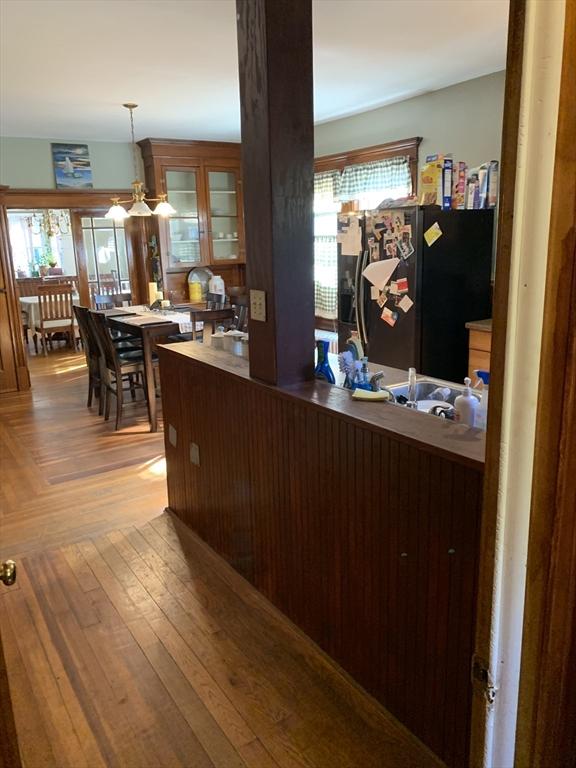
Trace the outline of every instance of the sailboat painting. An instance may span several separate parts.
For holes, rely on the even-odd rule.
[[[52,156],[57,188],[93,188],[91,165],[88,146],[85,144],[51,143]]]

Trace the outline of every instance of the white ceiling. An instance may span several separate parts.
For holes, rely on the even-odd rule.
[[[5,136],[122,141],[128,138],[128,115],[119,105],[130,100],[140,105],[135,115],[137,136],[230,140],[240,139],[235,0],[0,0],[1,53],[0,68],[0,134]],[[503,69],[505,58],[508,0],[314,0],[314,79],[315,121],[321,122],[359,112]]]

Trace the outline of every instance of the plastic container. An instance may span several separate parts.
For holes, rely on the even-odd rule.
[[[405,406],[409,408],[417,409],[417,391],[416,370],[414,367],[410,367],[408,373],[408,400]]]
[[[489,391],[490,373],[487,371],[479,370],[475,370],[474,373],[482,382],[481,396],[480,403],[476,416],[476,426],[482,429],[486,430],[487,426],[488,399],[489,395]]]
[[[218,331],[211,336],[211,347],[218,350],[224,350],[224,332]]]
[[[230,330],[223,334],[223,346],[224,350],[230,353],[234,353],[234,346],[235,342],[240,341],[244,334],[240,331],[234,330]]]
[[[478,399],[472,394],[470,386],[471,382],[470,378],[467,377],[464,379],[465,387],[463,394],[458,396],[454,401],[455,415],[455,421],[471,427],[475,426],[476,413],[479,403]]]
[[[202,286],[200,282],[188,282],[189,292],[190,303],[200,303],[202,300]]]
[[[210,293],[218,295],[225,295],[225,285],[224,281],[220,275],[213,275],[210,279],[208,288]]]

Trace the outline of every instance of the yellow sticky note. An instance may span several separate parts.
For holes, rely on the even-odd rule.
[[[438,222],[435,222],[424,234],[424,238],[426,242],[429,247],[433,245],[443,234]]]

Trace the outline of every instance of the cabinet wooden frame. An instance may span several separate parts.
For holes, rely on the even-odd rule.
[[[138,143],[141,149],[145,172],[146,185],[152,197],[167,192],[166,173],[170,171],[196,171],[198,191],[198,215],[200,238],[200,261],[187,263],[183,267],[171,266],[169,256],[169,225],[167,221],[160,221],[156,224],[163,274],[186,273],[195,266],[228,266],[245,263],[245,256],[240,154],[240,143],[157,139],[144,139]],[[236,184],[239,250],[237,259],[215,259],[211,237],[210,191],[208,181],[208,174],[212,171],[226,171],[236,175]]]

